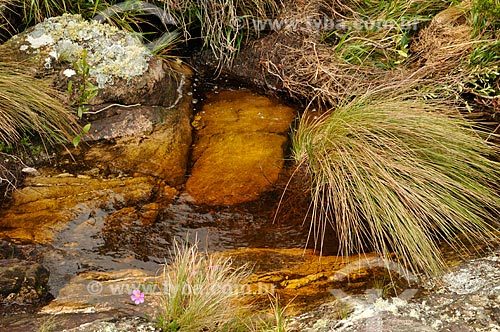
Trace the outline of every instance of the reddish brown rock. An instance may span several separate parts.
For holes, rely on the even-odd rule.
[[[187,190],[197,203],[213,205],[230,205],[255,200],[264,192],[271,190],[276,181],[283,166],[284,152],[287,141],[287,133],[295,116],[294,110],[279,103],[275,100],[253,93],[247,90],[225,91],[208,96],[207,102],[200,113],[195,118],[194,127],[198,129],[197,141],[193,151],[193,159],[196,160],[191,175],[186,185]]]

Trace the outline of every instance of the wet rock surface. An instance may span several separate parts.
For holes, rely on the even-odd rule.
[[[93,271],[82,273],[71,278],[63,287],[59,289],[55,295],[55,299],[41,309],[40,314],[90,314],[108,312],[120,312],[125,313],[130,316],[147,314],[152,315],[154,314],[153,308],[157,305],[155,298],[161,290],[158,285],[160,278],[156,277],[154,272],[138,269],[124,269],[115,271],[103,272]],[[133,290],[142,289],[146,294],[147,301],[140,306],[134,305],[130,298]],[[159,276],[162,271],[158,271]]]
[[[25,179],[25,187],[15,192],[9,204],[9,208],[0,212],[0,235],[18,240],[39,243],[47,243],[53,240],[56,234],[70,221],[99,209],[117,209],[149,200],[153,194],[157,181],[152,178],[122,178],[106,179],[92,178],[84,174],[76,175],[68,173],[52,174],[48,173],[43,176],[30,177]]]
[[[36,295],[38,290],[45,287],[48,281],[49,273],[44,267],[37,263],[29,262],[18,259],[2,259],[0,262],[0,294],[4,299],[4,301],[9,300],[16,296],[19,293],[31,292],[31,290],[34,290]],[[14,297],[9,295],[14,294]]]
[[[271,99],[246,90],[228,90],[210,94],[201,112],[196,115],[193,125],[197,130],[197,138],[193,152],[194,165],[189,179],[186,184],[186,190],[194,199],[198,203],[212,205],[230,205],[258,199],[259,195],[271,189],[277,180],[284,163],[284,152],[288,140],[287,133],[295,117],[294,110]]]
[[[49,276],[49,272],[41,263],[43,255],[43,250],[34,245],[17,245],[7,241],[0,240],[0,313],[7,304],[26,305],[32,304],[35,305],[41,303],[45,298]]]

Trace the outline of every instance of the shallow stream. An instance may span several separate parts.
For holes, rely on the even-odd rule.
[[[51,272],[47,288],[55,299],[40,311],[46,314],[66,313],[58,318],[66,328],[103,316],[136,314],[136,308],[131,307],[126,296],[112,299],[102,294],[95,298],[89,298],[88,280],[118,280],[156,275],[169,259],[174,239],[198,240],[200,249],[210,252],[225,252],[235,257],[236,264],[250,263],[255,269],[255,280],[264,280],[274,287],[290,277],[300,278],[319,271],[319,257],[309,250],[304,257],[309,225],[303,223],[307,206],[297,206],[297,202],[304,201],[303,196],[294,203],[293,193],[284,197],[293,203],[284,203],[275,220],[277,210],[290,168],[284,167],[277,183],[251,202],[214,206],[196,204],[183,186],[169,187],[159,179],[139,174],[106,174],[107,165],[89,166],[83,154],[62,156],[57,164],[39,167],[36,174],[27,177],[24,186],[15,193],[12,202],[0,212],[0,238],[17,243],[36,244],[43,257],[42,264]],[[237,132],[248,127],[238,122],[241,118],[256,116],[259,122],[275,131],[274,127],[285,128],[267,107],[277,107],[256,94],[237,92],[238,98],[220,99],[226,91],[218,91],[213,100],[224,105],[216,109],[216,118],[223,117],[227,127],[234,127]],[[0,331],[32,331],[38,318],[35,307],[1,306]],[[227,134],[226,129],[215,128],[207,140],[217,140]],[[245,114],[242,102],[244,98],[259,104]],[[315,289],[304,293],[316,299],[326,292]],[[228,116],[224,118],[224,109],[230,110]],[[236,132],[229,132],[231,142]],[[207,115],[205,122],[214,121]],[[240,170],[243,177],[247,170]],[[263,175],[264,182],[270,180]],[[228,96],[235,93],[228,90]]]

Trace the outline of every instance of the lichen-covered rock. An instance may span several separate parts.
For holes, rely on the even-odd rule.
[[[49,18],[33,27],[13,37],[1,47],[15,59],[26,60],[31,64],[26,69],[33,71],[38,76],[54,76],[55,85],[64,91],[68,90],[69,103],[77,100],[82,94],[80,87],[89,83],[98,87],[98,94],[85,102],[95,105],[111,102],[115,103],[171,106],[177,101],[178,87],[181,83],[181,76],[174,73],[160,60],[154,57],[146,47],[134,35],[107,24],[101,24],[96,21],[86,21],[79,15],[65,15]],[[71,88],[67,86],[72,81]]]
[[[90,76],[95,78],[100,89],[104,88],[108,84],[112,84],[115,77],[129,79],[143,74],[148,68],[148,64],[151,54],[134,36],[115,27],[93,21],[85,21],[81,16],[66,14],[62,16],[49,18],[37,25],[22,37],[18,36],[21,50],[33,54],[48,50],[49,53],[44,62],[44,67],[48,69],[52,68],[54,62],[79,62],[85,54],[88,63]]]
[[[144,318],[138,317],[126,317],[118,320],[116,319],[110,319],[106,321],[98,320],[88,323],[82,324],[79,326],[65,331],[72,332],[89,332],[102,331],[125,332],[131,331],[144,332],[151,332],[160,331],[160,329],[156,327],[154,323]]]
[[[202,111],[196,116],[193,124],[197,130],[197,141],[194,148],[192,157],[195,162],[191,175],[186,184],[187,192],[199,203],[214,205],[230,205],[255,200],[264,192],[269,191],[277,180],[284,163],[284,151],[287,141],[287,133],[295,116],[294,110],[271,99],[246,90],[226,91],[209,95]]]

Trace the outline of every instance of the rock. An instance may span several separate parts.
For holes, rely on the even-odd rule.
[[[130,227],[136,225],[140,227],[151,226],[155,222],[162,207],[159,203],[154,202],[143,205],[140,209],[133,207],[127,207],[119,210],[110,214],[106,219],[106,226],[107,230],[112,231],[122,230]]]
[[[79,104],[85,105],[84,122],[91,122],[90,133],[81,139],[88,142],[106,140],[103,144],[92,147],[86,156],[86,163],[96,166],[106,164],[102,169],[109,173],[125,174],[137,174],[165,179],[171,185],[184,184],[191,142],[191,133],[192,97],[188,94],[191,71],[177,62],[168,63],[154,56],[134,35],[111,26],[93,21],[85,21],[78,15],[65,15],[58,17],[52,17],[14,37],[1,46],[12,58],[25,61],[27,71],[38,77],[49,78],[60,91],[66,92],[67,104],[76,108]]]
[[[157,298],[161,291],[161,279],[152,273],[137,269],[122,270],[107,272],[87,272],[71,278],[55,295],[55,299],[41,309],[41,314],[56,314],[95,313],[119,310],[123,310],[130,314],[143,314],[146,312],[150,315],[154,314],[155,307],[157,304]],[[134,289],[141,289],[145,296],[145,302],[140,305],[135,305],[129,297]]]
[[[212,137],[210,145],[196,162],[191,175],[187,183],[187,190],[197,203],[202,203],[212,205],[228,205],[255,200],[262,193],[271,189],[278,177],[282,167],[284,158],[283,152],[288,139],[283,135],[260,133],[256,133],[226,134]]]
[[[122,332],[127,332],[131,331],[142,332],[151,332],[160,331],[153,323],[143,318],[137,317],[130,317],[128,318],[123,318],[119,320],[113,319],[109,319],[105,321],[100,320],[83,324],[77,327],[70,329],[65,330],[68,332],[92,332],[99,331]]]
[[[112,118],[102,119],[97,122],[94,129],[94,123],[91,128],[91,139],[106,138],[116,138],[111,142],[105,142],[92,146],[85,154],[85,163],[89,165],[104,166],[107,172],[116,173],[139,174],[143,176],[151,176],[163,179],[171,186],[179,185],[185,182],[185,178],[192,136],[190,121],[192,113],[191,97],[185,94],[179,104],[170,110],[160,107],[141,108],[140,112],[131,109]],[[132,129],[134,125],[136,129]]]
[[[306,331],[310,332],[343,331],[357,332],[368,331],[386,331],[403,332],[424,331],[428,332],[439,331],[467,332],[472,331],[499,331],[500,322],[498,312],[500,296],[500,264],[499,253],[497,252],[490,256],[463,262],[445,275],[426,284],[434,284],[438,285],[422,292],[416,297],[405,297],[403,292],[398,297],[388,298],[363,296],[359,294],[351,294],[336,301],[326,303],[300,315],[290,318],[289,331]],[[333,311],[339,314],[332,315]]]
[[[133,106],[129,107],[117,106],[108,106],[106,112],[101,113],[99,117],[89,116],[87,112],[84,117],[91,122],[91,128],[87,135],[83,136],[83,140],[89,142],[103,140],[110,140],[122,137],[139,136],[141,137],[152,133],[157,125],[161,124],[168,111],[164,107],[154,106]]]
[[[0,260],[5,259],[15,259],[35,261],[39,260],[39,258],[43,256],[43,250],[37,246],[29,244],[15,244],[11,242],[4,240],[0,240]]]
[[[108,209],[134,205],[149,200],[157,183],[154,179],[146,177],[110,179],[101,179],[97,178],[83,179],[74,176],[66,177],[58,177],[45,174],[41,176],[30,177],[25,180],[25,187],[14,192],[9,208],[0,211],[0,236],[26,241],[32,241],[38,243],[46,243],[52,241],[56,233],[62,229],[67,223],[97,208],[103,208]]]
[[[8,260],[4,259],[5,260],[0,260],[0,294],[4,297],[8,295],[19,291],[25,275],[24,270],[25,266],[19,266],[21,265],[19,260],[15,259]]]
[[[41,265],[37,263],[15,259],[4,259],[0,261],[0,295],[4,303],[5,302],[15,302],[20,304],[33,303],[39,300],[39,299],[46,290],[46,286],[49,278],[49,272]]]
[[[191,175],[186,184],[186,189],[197,203],[212,205],[230,205],[255,200],[264,192],[269,191],[275,183],[283,166],[284,158],[284,150],[287,144],[287,133],[295,116],[294,110],[279,103],[275,100],[253,93],[247,90],[223,91],[217,94],[209,95],[202,111],[196,116],[194,125],[197,129],[197,139],[193,152],[194,164]]]
[[[179,87],[182,83],[182,76],[175,73],[161,60],[153,57],[149,50],[133,35],[110,25],[84,20],[81,16],[65,14],[62,16],[49,18],[33,27],[13,37],[2,46],[16,60],[26,60],[27,70],[32,72],[37,77],[51,76],[60,91],[68,91],[68,105],[82,97],[82,89],[89,91],[89,83],[98,88],[98,94],[84,101],[92,106],[109,102],[125,104],[157,105],[171,107],[178,101]],[[88,79],[81,75],[88,68]],[[67,86],[71,80],[71,89]]]
[[[39,174],[37,170],[35,168],[31,167],[25,167],[20,171],[22,172],[29,175],[37,175]]]

